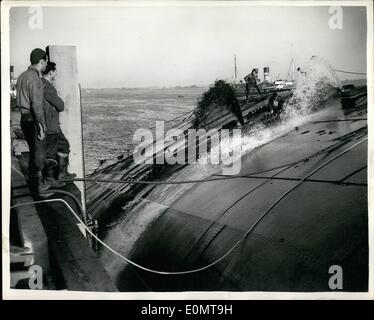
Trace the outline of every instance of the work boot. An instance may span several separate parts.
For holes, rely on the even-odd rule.
[[[58,164],[58,180],[72,181],[76,176],[76,174],[68,172],[69,158],[69,154],[57,152]]]
[[[55,178],[55,174],[57,167],[57,163],[55,160],[51,159],[47,159],[46,163],[43,169],[44,182],[45,182],[51,186],[53,188],[60,188],[65,186],[66,185],[64,182],[56,180]]]
[[[51,186],[47,183],[45,182],[41,173],[40,171],[37,175],[33,176],[29,176],[29,183],[30,191],[38,197],[41,198],[46,198],[50,197],[55,193],[51,192],[48,192],[48,190]]]

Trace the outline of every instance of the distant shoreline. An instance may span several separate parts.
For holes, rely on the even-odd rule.
[[[210,86],[208,85],[200,85],[202,86],[195,85],[191,85],[189,86],[181,86],[161,87],[127,87],[107,88],[83,88],[82,86],[82,90],[95,90],[104,91],[123,90],[134,90],[132,91],[141,90],[170,90],[175,89],[173,90],[188,89],[194,89],[207,88]]]
[[[82,87],[82,90],[87,91],[91,90],[100,91],[104,91],[125,90],[133,91],[142,90],[175,90],[194,89],[209,88],[210,85],[189,85],[187,86],[181,86],[159,87],[127,87],[105,88],[86,88]],[[342,85],[352,84],[356,86],[363,86],[367,85],[367,79],[357,79],[351,80],[345,79],[347,80],[341,80]]]

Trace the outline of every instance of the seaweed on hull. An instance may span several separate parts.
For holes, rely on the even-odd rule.
[[[211,113],[215,112],[214,113],[223,108],[226,108],[236,116],[243,126],[244,122],[240,106],[235,94],[233,87],[227,82],[223,80],[216,80],[213,86],[210,87],[207,91],[203,93],[202,98],[198,102],[196,109],[194,110],[194,114],[195,118],[193,124],[193,128],[198,129],[204,127],[209,117],[207,116]]]

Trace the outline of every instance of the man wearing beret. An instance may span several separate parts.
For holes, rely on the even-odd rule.
[[[17,83],[17,104],[21,113],[21,127],[27,143],[29,147],[29,164],[28,168],[29,176],[29,183],[31,191],[42,197],[46,197],[52,194],[45,191],[51,186],[45,182],[42,176],[42,172],[45,162],[45,138],[46,126],[44,110],[44,89],[40,74],[46,69],[48,58],[46,52],[41,49],[37,48],[31,51],[30,58],[31,66],[19,76]]]
[[[63,181],[72,180],[76,175],[67,171],[68,159],[70,151],[70,147],[69,143],[61,129],[59,119],[59,113],[64,110],[64,102],[58,95],[57,91],[53,85],[57,72],[56,64],[49,61],[46,68],[43,72],[43,76],[42,80],[44,85],[45,113],[46,125],[47,129],[46,134],[46,153],[48,161],[43,171],[45,179],[54,187],[61,187],[65,185]],[[58,180],[54,180],[57,175]]]

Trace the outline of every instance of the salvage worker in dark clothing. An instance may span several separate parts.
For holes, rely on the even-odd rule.
[[[47,197],[53,194],[44,192],[51,187],[44,180],[41,172],[45,163],[45,138],[46,126],[44,110],[44,87],[39,74],[44,71],[46,67],[48,59],[45,51],[41,49],[37,48],[31,52],[30,57],[31,66],[19,76],[17,83],[17,96],[16,94],[17,104],[21,113],[21,128],[29,148],[29,164],[28,168],[29,176],[29,184],[31,191],[36,193],[39,197]]]
[[[284,101],[284,100],[277,92],[273,92],[273,93],[269,99],[268,103],[268,107],[270,114],[279,113],[283,107]]]
[[[246,98],[248,101],[249,95],[249,90],[251,87],[255,87],[260,95],[261,93],[261,92],[257,84],[257,74],[256,69],[253,69],[251,73],[244,77],[244,79],[246,83]]]
[[[59,97],[56,89],[52,84],[54,81],[57,74],[56,64],[52,62],[49,62],[43,74],[42,80],[44,85],[45,114],[47,130],[46,147],[47,158],[49,161],[44,172],[45,177],[50,183],[56,187],[60,187],[66,185],[61,181],[56,181],[55,176],[59,180],[71,180],[77,175],[68,172],[67,168],[68,166],[68,159],[70,151],[70,146],[60,127],[59,116],[59,112],[64,111],[64,101]],[[56,171],[58,163],[58,173]]]

